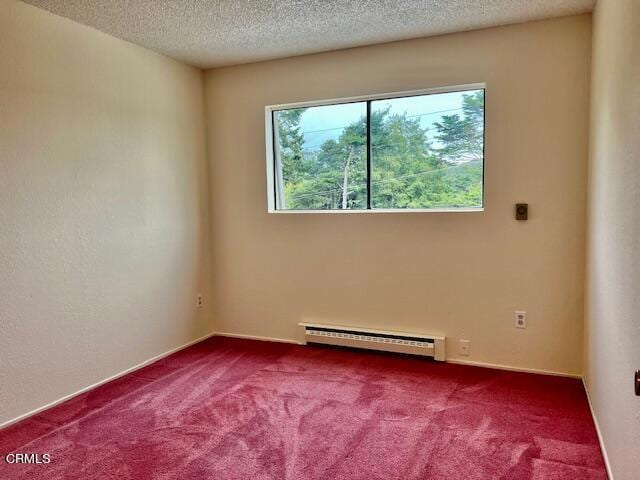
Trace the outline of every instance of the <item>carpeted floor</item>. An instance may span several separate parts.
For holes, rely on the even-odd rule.
[[[50,454],[52,463],[19,465],[0,462],[0,479],[210,479],[215,480],[320,479],[406,480],[417,479],[469,480],[478,479],[607,479],[582,383],[577,380],[445,364],[415,357],[218,338],[210,339],[0,431],[0,455],[15,452]]]

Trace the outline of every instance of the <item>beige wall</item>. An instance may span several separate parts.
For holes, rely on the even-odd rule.
[[[632,379],[634,370],[640,369],[640,298],[638,288],[640,284],[640,99],[640,2],[636,0],[599,0],[594,16],[592,104],[588,231],[585,357],[585,375],[595,415],[600,427],[615,480],[639,479],[640,471],[640,398],[634,395]]]
[[[3,0],[0,20],[0,424],[209,332],[208,309],[195,310],[196,291],[208,292],[208,210],[202,74],[159,55],[21,3]]]
[[[591,16],[580,16],[212,70],[205,74],[211,173],[215,295],[213,311],[217,331],[293,339],[297,321],[310,320],[441,334],[448,336],[448,357],[457,358],[457,338],[471,339],[471,360],[575,374],[581,374],[585,210],[591,31]],[[487,83],[486,209],[484,213],[323,215],[266,213],[264,105],[469,83]],[[530,220],[524,224],[513,220],[514,202],[530,202]],[[528,310],[528,330],[513,328],[516,309]]]

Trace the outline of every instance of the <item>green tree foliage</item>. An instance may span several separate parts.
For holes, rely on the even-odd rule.
[[[330,140],[325,141],[318,152],[305,152],[305,159],[302,163],[305,168],[304,174],[295,178],[285,177],[285,195],[287,208],[300,209],[321,209],[366,208],[366,131],[364,119],[360,122],[356,122],[345,128],[338,141]]]
[[[483,118],[484,106],[483,91],[463,95],[462,115],[445,115],[435,125],[435,141],[430,141],[427,130],[421,126],[419,119],[405,115],[390,114],[389,109],[373,109],[371,117],[372,163],[372,208],[431,208],[480,206],[482,202],[483,146]],[[325,141],[318,150],[305,150],[303,134],[299,131],[303,108],[279,113],[280,152],[283,169],[285,204],[289,209],[363,209],[367,206],[366,169],[366,118],[362,118],[346,127],[338,138]]]
[[[463,116],[457,115],[444,115],[441,122],[434,123],[438,133],[436,139],[445,146],[439,149],[439,154],[443,160],[450,162],[457,162],[477,160],[482,160],[483,152],[483,137],[484,103],[483,91],[481,90],[475,93],[463,96]]]
[[[302,115],[306,109],[300,108],[280,111],[277,116],[278,120],[278,128],[280,161],[282,165],[283,176],[287,181],[298,182],[304,177],[307,172],[303,150],[304,137],[300,130],[300,123]]]

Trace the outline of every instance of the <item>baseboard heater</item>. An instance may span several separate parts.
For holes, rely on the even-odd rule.
[[[361,348],[401,353],[413,354],[432,357],[436,360],[445,361],[445,337],[403,332],[386,331],[346,326],[316,324],[308,323],[299,323],[299,336],[298,340],[300,344],[316,343]]]

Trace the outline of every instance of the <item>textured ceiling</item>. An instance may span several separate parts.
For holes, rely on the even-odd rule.
[[[452,32],[587,12],[592,10],[595,0],[23,0],[31,4],[195,66],[203,68],[243,63]]]

